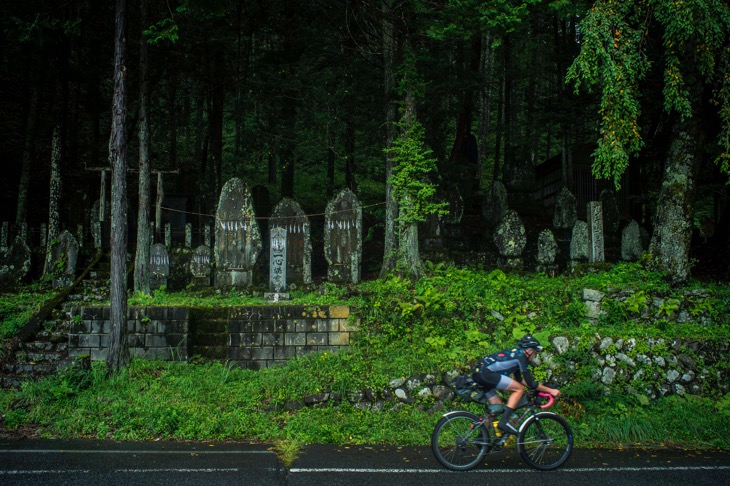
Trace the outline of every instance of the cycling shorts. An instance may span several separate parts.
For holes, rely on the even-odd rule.
[[[483,368],[478,371],[475,371],[472,375],[472,379],[486,390],[491,390],[495,389],[500,390],[505,390],[513,380],[509,377],[495,372],[485,368]]]

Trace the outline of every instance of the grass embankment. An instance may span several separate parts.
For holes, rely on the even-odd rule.
[[[21,329],[44,304],[56,297],[58,291],[50,289],[48,286],[37,284],[20,289],[16,292],[0,292],[0,343],[5,343],[18,333]]]
[[[54,377],[13,390],[0,391],[3,428],[29,430],[46,437],[88,437],[127,440],[167,439],[257,441],[277,444],[280,451],[291,451],[306,443],[427,445],[439,413],[430,411],[433,397],[408,406],[388,402],[382,411],[360,410],[345,399],[351,392],[385,389],[393,378],[468,369],[468,363],[495,349],[512,344],[525,332],[533,332],[547,343],[552,336],[565,336],[579,345],[565,355],[579,365],[573,371],[558,407],[574,428],[577,446],[604,446],[662,444],[730,449],[730,441],[722,433],[730,416],[730,396],[706,388],[704,397],[688,395],[651,398],[641,393],[626,393],[626,388],[607,389],[590,377],[594,369],[586,365],[596,333],[616,339],[653,337],[727,341],[730,336],[730,285],[701,285],[703,292],[690,292],[701,286],[695,282],[683,289],[670,289],[661,276],[636,265],[621,264],[601,273],[551,278],[543,275],[515,275],[430,266],[428,276],[415,283],[397,278],[365,283],[346,291],[327,284],[314,295],[295,295],[294,303],[347,303],[361,320],[361,333],[349,352],[315,354],[294,360],[284,366],[258,371],[238,369],[222,363],[167,363],[136,360],[119,374],[108,379],[103,363],[95,363],[90,371],[68,370]],[[250,303],[250,297],[159,293],[152,297],[135,296],[135,304],[156,305],[185,304],[220,306]],[[581,295],[584,288],[615,292],[625,291],[626,301],[603,306],[606,312],[598,326],[587,321]],[[304,398],[325,392],[344,397],[319,407],[302,406]],[[690,320],[676,321],[681,301]],[[454,401],[453,407],[474,407]],[[710,374],[727,370],[712,368]]]

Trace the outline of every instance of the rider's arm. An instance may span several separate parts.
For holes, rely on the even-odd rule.
[[[522,372],[522,383],[526,386],[530,388],[531,390],[538,389],[543,386],[536,381],[533,376],[531,372],[527,369]]]
[[[538,384],[537,388],[537,391],[547,393],[551,395],[556,398],[557,398],[561,395],[561,391],[558,389],[551,388],[546,386],[542,384]]]
[[[537,382],[534,378],[530,370],[529,366],[526,366],[521,370],[523,379],[521,380],[524,385],[528,387],[532,390],[538,390],[536,391],[547,393],[551,395],[556,398],[560,396],[561,393],[560,390],[551,388]]]

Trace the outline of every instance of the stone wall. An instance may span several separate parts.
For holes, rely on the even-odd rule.
[[[334,351],[349,345],[353,333],[357,331],[357,323],[350,321],[349,307],[343,306],[318,307],[320,306],[273,305],[209,309],[190,309],[183,307],[130,307],[127,328],[130,353],[133,357],[168,360],[186,360],[193,355],[208,359],[226,359],[247,368],[260,369],[317,351]],[[109,307],[84,307],[73,323],[69,335],[69,359],[88,354],[94,360],[106,360],[110,326]]]
[[[174,360],[185,360],[188,356],[188,344],[189,314],[187,309],[182,307],[132,307],[128,310],[127,333],[128,346],[131,356],[151,359]],[[71,359],[88,354],[92,360],[106,360],[108,351],[109,333],[111,327],[109,307],[83,307],[80,311],[79,317],[73,321],[69,335],[69,343],[68,352]]]
[[[622,339],[596,335],[582,339],[557,336],[551,339],[552,346],[540,353],[534,364],[536,379],[563,389],[570,385],[589,382],[596,392],[606,394],[626,394],[640,396],[647,400],[669,395],[692,395],[706,396],[717,393],[730,393],[730,371],[726,363],[730,343],[723,341],[708,341],[632,338]],[[408,405],[432,412],[462,406],[460,402],[450,404],[455,398],[452,386],[453,378],[470,370],[461,369],[440,373],[429,373],[393,378],[384,389],[354,390],[346,394],[324,391],[283,405],[290,409],[321,406],[347,401],[357,408],[367,410],[386,411]],[[572,395],[571,399],[581,399]]]

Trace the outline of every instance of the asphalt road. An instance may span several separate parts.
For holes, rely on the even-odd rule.
[[[730,484],[730,453],[715,451],[687,451],[676,449],[647,450],[633,449],[618,451],[575,449],[569,463],[556,472],[536,472],[523,463],[514,448],[489,456],[483,466],[469,472],[457,473],[445,470],[436,461],[427,447],[353,447],[314,445],[305,447],[293,463],[286,468],[273,452],[265,445],[181,443],[123,443],[104,441],[23,440],[0,440],[0,485],[175,485],[280,485],[284,486],[357,485],[436,485],[457,484],[461,486],[496,484],[507,486],[537,482],[541,485],[638,485],[685,486]]]

